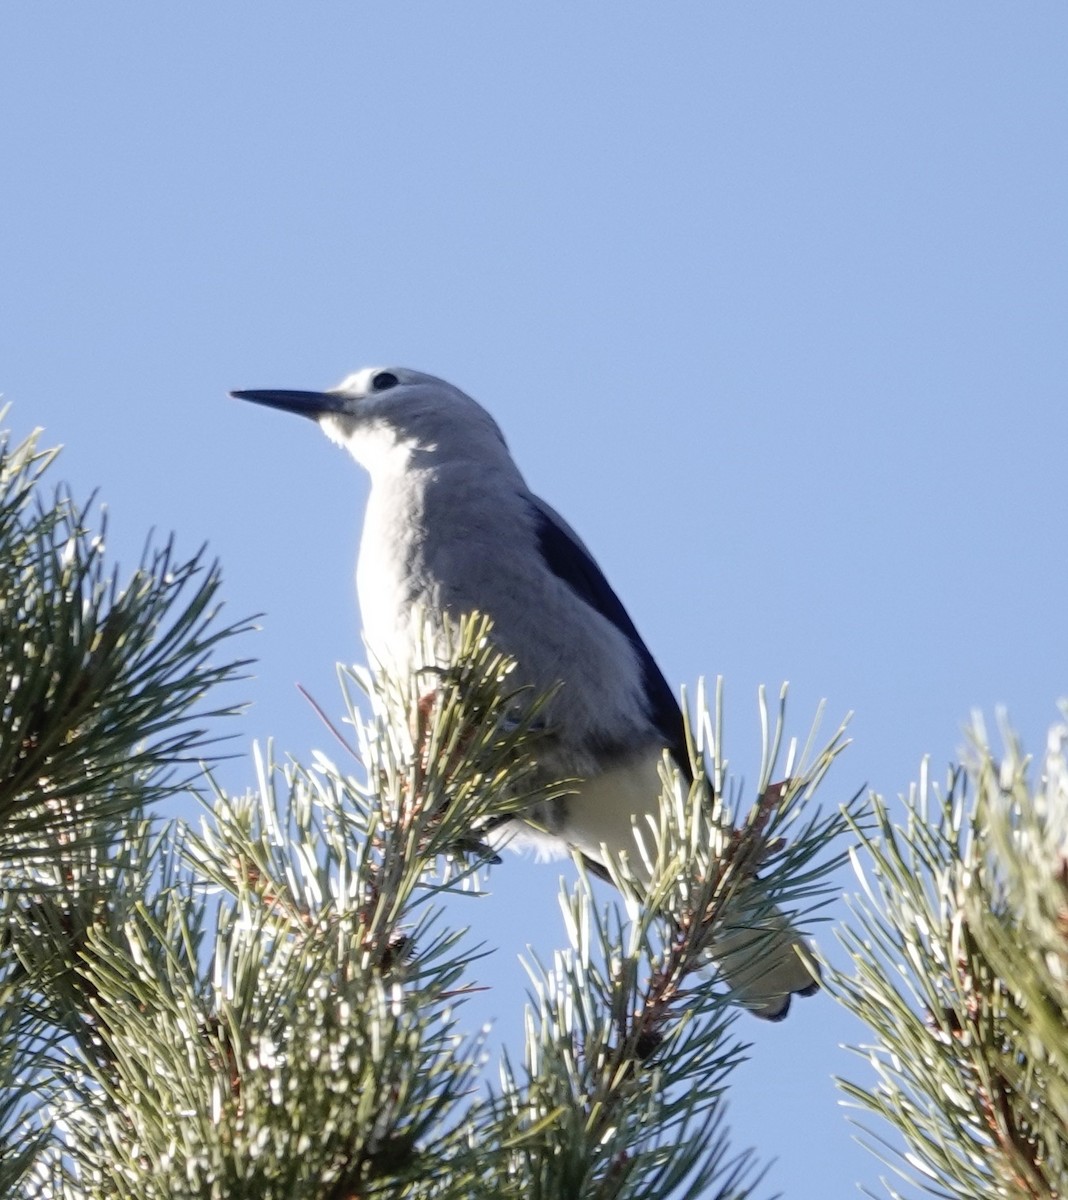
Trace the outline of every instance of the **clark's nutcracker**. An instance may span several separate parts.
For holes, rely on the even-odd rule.
[[[367,368],[327,391],[252,390],[231,395],[312,418],[370,473],[372,483],[359,553],[357,585],[367,644],[373,659],[402,679],[420,667],[420,622],[480,611],[492,619],[494,641],[517,662],[515,679],[542,694],[559,685],[545,716],[554,734],[541,764],[547,780],[582,779],[579,791],[530,813],[542,836],[578,851],[594,864],[603,864],[606,846],[615,856],[626,854],[636,875],[645,870],[634,843],[634,824],[659,811],[661,753],[667,748],[683,775],[690,776],[681,707],[623,606],[582,541],[553,509],[529,491],[492,416],[474,400],[439,378],[402,368]],[[760,923],[781,935],[773,943],[759,935],[751,954],[720,947],[725,977],[743,1003],[759,1015],[774,1020],[786,1015],[792,993],[813,993],[819,985],[796,951],[802,942],[776,912]],[[754,940],[739,930],[730,941]]]

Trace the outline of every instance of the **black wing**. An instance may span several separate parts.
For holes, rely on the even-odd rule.
[[[617,627],[628,639],[641,664],[648,715],[687,779],[691,778],[683,715],[678,701],[624,607],[597,564],[578,538],[554,511],[533,496],[531,501],[535,516],[539,548],[547,567],[587,604]]]

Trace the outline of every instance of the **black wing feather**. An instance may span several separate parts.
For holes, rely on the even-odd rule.
[[[683,773],[689,778],[691,774],[682,712],[678,701],[619,598],[590,554],[552,510],[538,502],[532,504],[535,515],[539,548],[547,567],[587,604],[617,627],[628,639],[641,664],[648,714]]]

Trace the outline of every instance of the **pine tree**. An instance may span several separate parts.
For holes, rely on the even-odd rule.
[[[874,1044],[857,1049],[877,1075],[874,1086],[842,1082],[852,1102],[887,1125],[868,1140],[909,1184],[936,1196],[1037,1198],[1068,1195],[1068,718],[1054,729],[1038,774],[1006,726],[1000,756],[976,724],[970,757],[938,789],[925,772],[900,811],[878,796],[820,816],[812,799],[844,738],[783,753],[783,696],[772,720],[762,699],[764,754],[754,802],[747,804],[724,763],[720,691],[710,721],[700,692],[691,737],[695,783],[687,788],[665,761],[663,820],[643,837],[654,879],[642,904],[624,862],[614,869],[626,906],[599,907],[584,876],[560,897],[567,944],[549,964],[533,963],[523,1062],[504,1057],[493,1079],[479,1034],[465,1028],[465,997],[479,985],[480,949],[445,920],[444,898],[479,889],[494,861],[486,839],[496,823],[530,803],[544,701],[510,687],[510,664],[493,650],[489,626],[475,615],[462,627],[433,706],[403,682],[348,672],[344,698],[355,739],[343,769],[320,755],[309,767],[256,754],[256,787],[232,797],[201,773],[232,707],[213,700],[246,666],[229,649],[248,624],[221,621],[218,565],[151,544],[127,581],[105,565],[103,522],[44,480],[56,456],[30,439],[0,453],[0,649],[3,697],[0,785],[0,1195],[81,1198],[228,1197],[748,1197],[761,1180],[756,1154],[731,1148],[723,1115],[730,1074],[744,1053],[731,1002],[709,977],[708,948],[742,910],[756,931],[771,904],[816,914],[846,826],[864,890],[840,936],[854,963],[852,974],[823,965],[826,982],[873,1031]],[[206,821],[198,833],[153,814],[161,797],[206,787]]]
[[[237,797],[211,785],[201,831],[153,816],[153,801],[189,786],[227,708],[210,706],[212,690],[241,672],[228,647],[247,626],[220,622],[217,566],[151,547],[128,582],[105,570],[102,537],[62,488],[43,500],[43,477],[55,457],[29,441],[4,452],[0,515],[0,626],[5,724],[0,754],[0,1136],[0,1194],[17,1196],[354,1200],[358,1197],[747,1197],[761,1179],[757,1157],[729,1146],[723,1095],[745,1048],[734,1028],[736,1005],[716,987],[707,948],[744,913],[760,954],[780,933],[761,919],[777,904],[811,918],[827,900],[828,875],[857,801],[821,816],[812,797],[844,742],[841,729],[823,746],[783,747],[783,698],[772,717],[762,699],[764,754],[755,800],[748,804],[726,770],[719,692],[712,721],[699,694],[692,737],[693,787],[665,764],[661,827],[642,832],[654,879],[642,904],[624,862],[615,871],[627,904],[599,907],[584,876],[560,897],[568,945],[549,964],[529,963],[532,986],[523,1062],[505,1056],[493,1078],[479,1034],[464,1027],[465,996],[479,984],[480,949],[443,919],[443,899],[479,887],[494,861],[486,840],[496,823],[529,803],[544,700],[510,686],[510,664],[493,650],[487,623],[474,614],[458,632],[451,665],[431,706],[404,682],[348,673],[344,695],[356,739],[342,767],[320,756],[309,767],[257,755],[255,788]]]

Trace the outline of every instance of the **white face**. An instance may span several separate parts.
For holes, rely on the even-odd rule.
[[[345,447],[358,461],[373,472],[380,467],[402,470],[415,449],[442,459],[469,459],[480,454],[484,460],[509,459],[502,435],[490,415],[466,394],[437,377],[402,367],[368,367],[351,374],[335,387],[321,392],[270,390],[234,392],[234,396],[314,419],[331,440]]]
[[[432,406],[449,403],[447,397],[456,391],[450,385],[430,375],[400,367],[368,367],[352,373],[324,394],[341,402],[333,410],[325,409],[318,417],[319,425],[331,440],[349,450],[368,469],[400,449],[407,450],[415,441],[411,418],[414,412],[426,409],[428,399]]]
[[[504,440],[492,417],[476,402],[454,386],[436,376],[400,367],[370,367],[354,372],[325,394],[334,401],[318,414],[318,423],[330,439],[348,450],[358,462],[371,471],[405,469],[413,451],[436,456],[437,461],[470,457],[472,453],[481,454],[485,461],[509,457]]]

